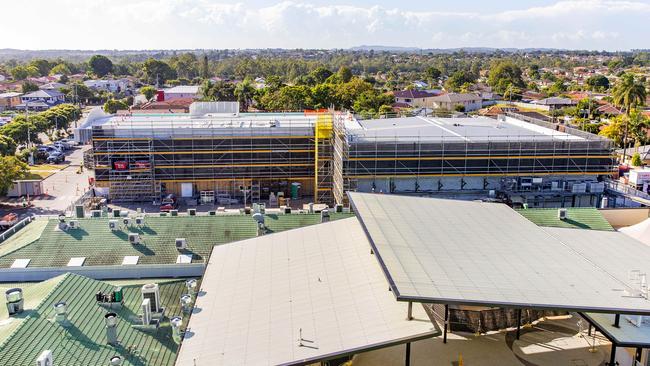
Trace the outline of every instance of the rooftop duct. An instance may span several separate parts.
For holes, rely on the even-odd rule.
[[[18,314],[23,312],[24,302],[23,294],[22,289],[18,288],[13,288],[5,291],[6,300],[6,304],[9,316],[13,315]]]
[[[115,346],[118,344],[117,329],[117,313],[110,312],[104,315],[105,321],[106,332],[107,340],[107,344]]]

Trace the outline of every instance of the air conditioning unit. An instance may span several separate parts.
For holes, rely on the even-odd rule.
[[[46,350],[41,353],[37,359],[36,364],[38,366],[53,366],[53,355],[51,350]]]
[[[142,324],[146,326],[150,324],[152,317],[151,305],[151,301],[149,298],[145,298],[142,302],[141,304],[142,318]]]
[[[187,242],[185,238],[176,238],[175,241],[175,245],[177,250],[183,250],[187,249]]]
[[[146,284],[142,286],[141,291],[142,296],[143,300],[149,299],[150,303],[150,308],[152,313],[158,313],[160,309],[160,301],[159,288],[158,284],[153,283],[151,284]]]
[[[129,233],[128,236],[129,243],[134,244],[140,244],[141,240],[140,235],[137,233]]]
[[[70,220],[68,224],[68,227],[71,229],[77,229],[81,226],[79,226],[79,221],[75,220]]]
[[[109,229],[113,231],[118,229],[118,221],[116,220],[109,220]]]
[[[196,209],[192,208],[191,208],[187,210],[188,215],[191,216],[195,216],[196,214]]]
[[[559,209],[558,210],[558,219],[562,220],[566,220],[568,216],[567,213],[567,209],[565,208],[561,208]]]
[[[91,217],[94,218],[100,218],[102,214],[102,211],[100,210],[91,210]]]
[[[136,225],[139,226],[143,226],[144,224],[144,217],[136,217],[135,220]]]
[[[122,222],[124,226],[128,226],[127,227],[131,225],[131,219],[129,218],[123,218]]]

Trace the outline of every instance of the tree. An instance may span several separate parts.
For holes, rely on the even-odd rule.
[[[29,77],[37,77],[39,74],[38,69],[33,66],[24,66],[20,65],[13,68],[10,72],[14,80],[23,80]]]
[[[93,55],[89,60],[88,64],[93,73],[99,77],[102,77],[112,72],[113,68],[113,64],[111,60],[105,56],[101,55]]]
[[[438,79],[441,77],[442,73],[439,69],[433,66],[429,66],[426,70],[426,75],[429,82],[432,85],[436,84]]]
[[[70,69],[67,64],[63,63],[60,63],[56,65],[50,70],[50,75],[61,75],[66,76],[64,75],[69,75],[72,73]]]
[[[609,124],[603,127],[598,134],[607,138],[613,141],[616,146],[622,146],[623,136],[623,131],[621,119],[617,117],[611,120]]]
[[[16,142],[11,138],[7,136],[1,135],[0,136],[0,156],[13,155],[15,154],[16,148]]]
[[[623,75],[618,83],[614,87],[612,91],[612,99],[615,106],[624,108],[626,117],[624,122],[623,141],[624,149],[623,160],[625,160],[628,134],[628,123],[631,111],[635,107],[644,105],[647,94],[644,83],[636,79],[634,75],[629,73]]]
[[[348,82],[341,84],[336,84],[336,90],[335,95],[337,104],[336,108],[351,109],[356,99],[365,92],[374,90],[373,86],[369,83],[364,81],[358,77],[354,77]]]
[[[38,91],[39,89],[38,85],[37,85],[34,83],[27,81],[25,81],[22,85],[22,93],[26,94],[34,91]]]
[[[205,53],[202,57],[202,61],[201,65],[200,76],[205,79],[209,78],[210,74],[209,67],[208,57]]]
[[[204,100],[209,101],[234,101],[236,100],[234,92],[235,88],[234,84],[222,81],[218,81],[214,83],[208,80],[206,80],[200,89]]]
[[[313,84],[311,85],[315,85],[323,83],[333,74],[329,69],[323,66],[319,66],[308,74],[309,77],[313,80]]]
[[[586,81],[587,86],[589,86],[589,89],[593,91],[603,91],[609,89],[610,85],[609,79],[606,76],[602,75],[596,75],[589,77]]]
[[[145,81],[149,84],[155,84],[158,88],[160,84],[164,84],[166,80],[178,78],[177,77],[176,71],[170,67],[167,63],[152,58],[148,58],[144,63],[142,69],[145,77]]]
[[[445,83],[445,88],[450,91],[454,92],[455,91],[459,91],[464,85],[473,83],[475,80],[469,72],[463,70],[459,70],[454,73],[449,77]]]
[[[145,97],[147,100],[151,100],[156,94],[157,93],[157,89],[155,87],[151,86],[145,86],[140,89],[140,93],[142,93]]]
[[[518,88],[524,88],[525,84],[522,77],[522,70],[511,61],[502,61],[491,68],[488,79],[488,83],[497,93],[502,94],[511,86]]]
[[[237,100],[240,104],[240,110],[244,112],[248,110],[249,106],[252,104],[253,98],[255,94],[255,88],[250,81],[247,79],[237,85],[234,90],[234,95],[236,96]]]
[[[42,59],[35,59],[30,62],[29,65],[37,69],[40,76],[47,76],[51,70],[52,66],[48,60]]]
[[[28,131],[29,133],[29,140],[33,143],[38,142],[38,130],[36,126],[31,121],[27,120],[24,116],[18,116],[8,123],[0,128],[0,134],[8,137],[15,141],[15,143],[20,144],[26,144],[28,141]]]
[[[338,71],[337,73],[339,78],[340,78],[341,82],[345,83],[349,82],[352,78],[353,74],[350,68],[345,66],[341,66]]]
[[[191,53],[184,53],[179,56],[175,56],[170,59],[170,65],[176,72],[177,76],[182,78],[191,79],[199,75],[199,68],[198,61],[195,54]]]
[[[23,162],[14,156],[2,156],[0,159],[0,166],[2,166],[2,169],[0,169],[0,195],[6,195],[8,191],[12,186],[14,181],[17,180],[23,179],[27,176],[28,170],[28,166]]]
[[[122,100],[110,99],[104,104],[103,108],[105,112],[110,114],[114,114],[119,110],[128,110],[129,106],[126,102]]]
[[[635,167],[638,167],[643,165],[640,154],[637,152],[635,152],[633,156],[631,161],[631,165]]]
[[[640,146],[646,143],[648,139],[647,134],[648,128],[650,128],[650,119],[637,110],[634,110],[625,117],[627,123],[628,131],[629,136],[633,139],[635,146]]]

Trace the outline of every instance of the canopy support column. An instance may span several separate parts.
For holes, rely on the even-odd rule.
[[[520,338],[521,319],[521,309],[517,309],[517,324],[516,335],[516,339],[519,340]]]
[[[408,303],[408,307],[407,320],[409,320],[409,321],[413,319],[412,312],[413,303],[409,301]]]
[[[608,364],[606,365],[611,366],[617,365],[616,364],[616,360],[615,362],[616,356],[616,345],[613,341],[612,343],[610,355],[610,360]]]
[[[409,342],[407,343],[406,344],[405,361],[405,366],[410,366],[410,359],[411,347],[411,343]]]
[[[613,326],[617,328],[620,328],[620,324],[619,326],[620,320],[620,314],[616,314],[615,316],[615,320]]]
[[[449,305],[447,304],[445,304],[444,309],[445,314],[444,315],[444,322],[443,339],[443,343],[447,344],[447,333],[449,314]]]
[[[642,354],[642,350],[644,350],[640,347],[637,347],[636,349],[635,360],[639,362],[641,362]]]

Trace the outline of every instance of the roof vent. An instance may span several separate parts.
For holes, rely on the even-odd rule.
[[[321,211],[321,221],[322,223],[331,221],[330,220],[330,214],[328,209],[326,208]]]
[[[191,312],[192,308],[192,296],[189,294],[185,294],[180,297],[180,304],[183,312],[187,314]]]
[[[128,236],[129,243],[130,243],[133,245],[139,244],[141,243],[141,239],[139,234],[137,233],[129,233]]]
[[[177,316],[170,319],[170,322],[172,330],[172,336],[174,340],[177,344],[180,344],[182,338],[181,335],[182,318]]]
[[[24,301],[22,289],[18,288],[13,288],[5,291],[6,300],[6,304],[9,316],[13,315],[18,314],[23,312],[24,308]]]
[[[565,208],[561,208],[559,209],[558,210],[558,219],[562,220],[566,220],[568,217],[567,213],[567,209]]]
[[[122,362],[122,358],[119,356],[112,356],[109,361],[109,366],[121,366]]]
[[[104,315],[105,321],[106,333],[107,339],[107,343],[114,346],[118,344],[117,331],[117,314],[113,312],[110,312]]]
[[[176,249],[180,251],[183,250],[187,249],[187,242],[185,238],[176,238],[175,241],[175,245]]]
[[[55,319],[58,323],[62,324],[67,322],[67,304],[65,301],[56,302],[53,306],[55,314]]]
[[[196,289],[198,284],[196,279],[189,279],[187,280],[186,281],[186,285],[188,292],[188,294],[193,295],[197,294],[196,293]]]
[[[41,353],[37,359],[36,364],[38,366],[53,366],[53,355],[51,350],[46,350]]]

